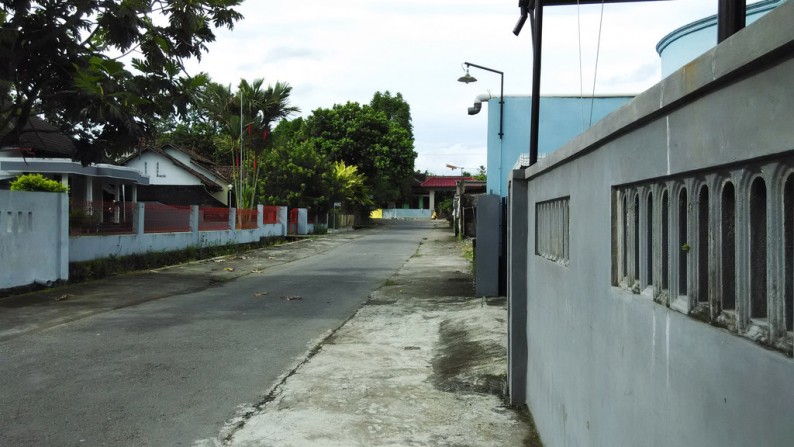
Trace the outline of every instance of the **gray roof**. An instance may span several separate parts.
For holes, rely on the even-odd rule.
[[[69,156],[73,155],[75,148],[73,140],[62,132],[55,126],[36,116],[31,116],[22,131],[20,135],[18,144],[22,147],[29,147],[35,152],[46,152],[52,154],[59,154]]]

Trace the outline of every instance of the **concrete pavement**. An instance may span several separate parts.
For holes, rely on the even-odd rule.
[[[217,438],[197,442],[202,446],[499,446],[541,445],[526,410],[505,407],[503,397],[506,374],[506,303],[504,298],[484,300],[473,296],[473,285],[468,263],[461,255],[461,247],[444,223],[439,223],[420,246],[416,254],[346,323],[327,337],[298,367],[287,373],[258,406],[241,410],[240,416],[226,425]]]

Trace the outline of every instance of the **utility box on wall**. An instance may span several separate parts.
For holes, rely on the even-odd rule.
[[[502,196],[493,194],[478,196],[476,218],[475,269],[475,292],[477,296],[499,296],[504,295],[504,289],[506,274],[504,266],[504,208]]]

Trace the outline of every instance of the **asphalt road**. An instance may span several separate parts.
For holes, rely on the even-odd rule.
[[[361,237],[317,255],[269,268],[260,274],[241,277],[226,284],[102,313],[0,342],[0,446],[177,446],[216,436],[223,424],[236,415],[242,406],[258,403],[276,380],[303,358],[325,333],[338,327],[366,301],[370,292],[381,286],[414,252],[433,224],[428,222],[394,221],[380,229],[369,230]],[[154,281],[139,287],[159,287]]]

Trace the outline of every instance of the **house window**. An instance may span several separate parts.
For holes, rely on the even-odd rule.
[[[148,162],[144,162],[144,174],[147,175],[148,175]]]
[[[167,177],[166,176],[165,174],[160,175],[160,163],[158,162],[156,162],[156,177],[163,178]]]

